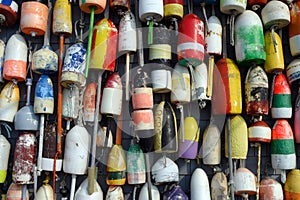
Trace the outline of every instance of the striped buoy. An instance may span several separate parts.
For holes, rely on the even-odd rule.
[[[20,99],[20,93],[18,85],[12,82],[8,82],[4,87],[1,92],[0,95],[0,120],[2,121],[13,122],[15,116],[18,110],[19,103]]]
[[[249,115],[268,115],[269,108],[268,93],[268,78],[266,74],[260,66],[256,65],[249,69],[245,80],[245,93],[246,113]]]
[[[300,11],[299,13],[300,6],[300,2],[298,1],[296,1],[289,5],[291,5],[290,14],[290,19],[291,19],[288,29],[289,27],[289,41],[290,51],[292,55],[292,56],[296,56],[300,54],[300,33],[300,29],[299,25],[300,21]]]
[[[220,164],[221,160],[221,134],[218,128],[215,124],[210,124],[205,130],[203,136],[203,141],[202,146],[200,151],[201,155],[201,158],[203,158],[203,163],[206,165],[216,165]]]
[[[270,143],[271,141],[271,129],[268,125],[268,124],[263,121],[256,121],[251,125],[249,126],[248,131],[248,138],[250,142],[265,142]]]
[[[134,122],[134,129],[135,131],[152,130],[154,129],[154,120],[153,113],[152,109],[148,109],[144,110],[137,110],[133,111],[132,117]]]
[[[231,139],[232,159],[245,159],[247,158],[248,148],[248,134],[247,125],[244,119],[241,115],[230,116],[230,121]],[[225,155],[227,159],[228,157],[228,137],[227,128],[225,131]],[[227,123],[226,126],[228,126]]]
[[[281,74],[275,75],[276,76],[273,83],[273,88],[274,88],[272,92],[273,98],[272,100],[271,113],[272,118],[276,119],[281,118],[291,118],[292,116],[292,112],[291,93],[290,87],[289,85],[285,75],[283,73],[279,73]]]
[[[186,117],[184,120],[184,136],[183,136],[180,131],[179,148],[178,152],[179,156],[179,157],[189,159],[195,159],[197,155],[198,151],[198,144],[200,133],[200,129],[198,126],[197,122],[194,117]]]
[[[269,177],[265,177],[265,178],[261,180],[259,188],[259,200],[263,200],[267,199],[274,200],[282,200],[284,199],[283,194],[283,190],[281,184],[277,181],[276,180]]]
[[[8,189],[6,196],[6,200],[21,200],[21,199],[23,200],[22,196],[23,192],[23,187],[25,187],[19,184],[13,183],[12,182]],[[26,196],[25,200],[29,200],[29,192],[27,188],[26,190]]]
[[[275,123],[272,129],[271,153],[271,159],[272,167],[275,169],[294,169],[296,166],[296,158],[294,141],[293,134],[292,130],[287,120],[283,119],[278,119]]]
[[[114,71],[115,69],[116,56],[118,37],[118,31],[117,29],[111,20],[106,18],[103,18],[103,19],[96,23],[94,27],[93,34],[92,47],[91,56],[91,60],[89,68],[92,69],[98,69],[103,70]]]
[[[282,44],[281,38],[279,36],[275,31],[273,34],[273,36],[271,31],[267,30],[264,37],[265,39],[265,46],[266,56],[266,60],[264,64],[264,68],[267,73],[270,73],[278,71],[283,71],[285,66],[284,64],[284,60]],[[275,44],[276,42],[276,46]]]
[[[222,172],[218,172],[212,177],[211,184],[211,199],[214,200],[227,200],[228,194],[227,178],[226,175]]]
[[[241,14],[237,17],[234,30],[235,32],[235,50],[237,63],[242,66],[249,66],[253,64],[260,64],[264,63],[266,58],[266,54],[264,48],[265,44],[263,30],[263,26],[259,16],[254,12],[250,10],[246,10]]]
[[[234,178],[235,194],[240,195],[245,194],[252,195],[256,194],[256,178],[254,174],[249,170],[246,168],[238,168],[235,174],[234,173]]]
[[[298,169],[293,169],[288,173],[286,182],[284,186],[284,195],[286,200],[293,200],[300,199],[300,170]]]
[[[152,88],[146,87],[142,87],[138,88],[134,88],[132,96],[132,103],[133,109],[137,110],[138,109],[152,109],[153,107],[153,95]]]
[[[204,58],[204,47],[205,43],[204,38],[204,24],[203,22],[197,15],[193,14],[188,14],[180,21],[178,30],[179,32],[177,43],[177,52],[179,64],[183,66],[187,66],[189,64],[193,66],[197,66],[202,63],[202,62]],[[191,28],[186,28],[189,27]]]
[[[7,0],[9,1],[1,1],[0,6],[0,22],[2,26],[10,26],[14,24],[17,20],[18,16],[18,12],[19,6],[16,2],[12,0]]]
[[[220,21],[217,17],[213,15],[208,18],[208,26],[207,28],[208,30],[205,37],[205,49],[208,54],[213,55],[221,55],[222,51],[222,26]]]
[[[184,12],[183,6],[184,0],[165,0],[163,1],[164,5],[164,17],[168,19],[169,18],[171,18],[182,19]]]
[[[296,58],[292,60],[289,64],[286,69],[286,74],[290,85],[294,84],[298,84],[300,80],[300,59],[298,58]]]
[[[212,112],[215,114],[240,114],[242,111],[242,99],[241,82],[241,78],[240,73],[238,67],[234,62],[234,61],[228,58],[224,58],[219,60],[216,65],[217,66],[214,71],[213,95],[212,102]],[[224,98],[217,98],[221,96]]]

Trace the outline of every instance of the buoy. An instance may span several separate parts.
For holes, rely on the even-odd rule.
[[[245,81],[245,95],[246,113],[249,115],[268,115],[269,108],[268,93],[269,95],[268,88],[268,78],[266,74],[263,69],[259,66],[255,65],[248,70]]]
[[[239,70],[237,66],[234,61],[228,58],[224,58],[219,60],[216,65],[214,72],[213,95],[217,96],[223,96],[223,98],[212,98],[212,112],[215,114],[240,114],[242,111],[242,100],[241,83],[241,79]]]
[[[254,174],[249,170],[246,168],[238,168],[234,177],[235,194],[240,195],[245,194],[249,195],[253,195],[256,194],[256,178]]]
[[[96,98],[97,84],[93,82],[90,82],[86,87],[84,95],[84,110],[83,108],[84,114],[84,121],[88,122],[92,122],[94,121],[94,117],[96,102]]]
[[[177,152],[178,148],[177,127],[175,114],[169,102],[161,101],[156,108],[154,116],[154,122],[155,124],[154,129],[155,135],[154,148],[155,152],[159,153],[160,152],[166,152],[170,153],[173,152]]]
[[[121,114],[122,104],[122,95],[123,95],[121,78],[118,73],[116,73],[116,72],[109,76],[105,85],[103,91],[101,106],[101,113],[104,114],[119,115]]]
[[[0,120],[2,121],[13,122],[16,112],[17,114],[19,103],[20,97],[20,93],[19,88],[17,84],[12,82],[8,82],[4,87],[1,92],[0,95]]]
[[[118,31],[117,29],[111,20],[106,18],[103,18],[103,19],[96,23],[94,27],[93,34],[93,38],[91,56],[91,60],[90,64],[89,69],[97,69],[101,70],[114,71],[115,69],[116,55],[118,36]]]
[[[255,11],[259,10],[259,9],[267,4],[267,0],[247,0],[247,5],[249,8],[250,6],[252,10]]]
[[[197,122],[194,117],[189,116],[191,117],[186,117],[184,120],[184,135],[180,134],[182,133],[180,132],[179,147],[178,153],[179,157],[189,159],[195,159],[197,155],[198,151],[198,144],[200,133],[200,129],[198,126]]]
[[[43,180],[43,185],[39,188],[35,196],[35,200],[49,200],[47,199],[51,200],[54,199],[53,190],[52,188],[48,183],[49,180],[45,180],[44,182]]]
[[[182,0],[164,0],[163,3],[164,13],[164,17],[170,24],[174,26],[173,30],[178,31],[178,20],[181,20],[183,17],[184,11],[183,7],[184,1]]]
[[[197,66],[203,62],[204,58],[204,47],[205,43],[204,36],[204,24],[203,22],[197,15],[193,14],[188,14],[180,21],[178,31],[179,31],[177,43],[177,52],[179,64],[183,66],[188,66],[188,64],[193,66]],[[187,29],[186,27],[192,27]]]
[[[300,7],[300,2],[296,1],[291,4],[290,15],[290,23],[288,27],[289,33],[289,41],[290,51],[292,56],[296,56],[300,54],[300,48],[299,44],[300,36],[300,28],[298,25],[300,22],[300,15],[299,11]]]
[[[159,65],[159,64],[157,65],[161,66],[161,69],[156,69],[151,72],[152,88],[153,92],[156,93],[167,93],[171,91],[172,89],[172,81],[170,69],[167,68],[169,67],[163,64]]]
[[[214,200],[226,200],[228,196],[228,191],[227,180],[226,175],[222,172],[218,172],[212,177],[211,184],[211,199]]]
[[[283,50],[282,45],[281,39],[277,33],[275,31],[272,37],[272,31],[267,30],[265,33],[265,46],[266,56],[266,60],[264,64],[264,68],[267,73],[270,73],[278,71],[283,71],[285,67],[284,62]]]
[[[300,143],[300,126],[299,122],[300,118],[300,96],[299,91],[298,93],[295,104],[294,119],[294,131],[295,141],[296,143]]]
[[[288,174],[286,182],[284,186],[284,196],[286,200],[288,200],[299,199],[300,197],[299,180],[300,174],[300,170],[296,169],[292,169]]]
[[[211,198],[210,194],[210,190],[208,178],[205,171],[204,170],[200,168],[196,168],[193,173],[191,179],[191,184],[190,182],[191,188],[191,200],[197,200],[201,199],[206,200],[210,200]]]
[[[21,200],[21,199],[23,200],[23,186],[19,184],[14,183],[10,183],[12,184],[10,185],[6,195],[6,200]],[[25,198],[24,200],[29,200],[29,193],[28,189],[26,189]]]
[[[0,20],[1,25],[6,26],[12,26],[17,21],[18,15],[18,9],[19,5],[14,1],[13,0],[11,1],[2,1],[0,4]]]
[[[43,149],[41,161],[41,169],[45,171],[54,171],[54,163],[56,167],[55,170],[57,171],[61,171],[63,162],[62,155],[60,155],[56,158],[56,162],[53,161],[55,161],[55,157],[57,150],[56,144],[57,138],[56,124],[53,124],[49,123],[45,126],[44,131]]]
[[[153,95],[152,88],[146,87],[141,87],[139,88],[134,88],[132,96],[132,105],[134,110],[143,109],[152,109],[153,107]]]
[[[209,70],[206,64],[203,61],[203,63],[195,67],[193,71],[192,77],[194,77],[194,79],[192,81],[192,101],[196,101],[204,103],[205,106],[207,101],[211,100],[211,96],[208,91],[209,89],[209,83],[210,79],[209,74]]]
[[[21,10],[20,25],[21,31],[25,33],[26,34],[33,36],[32,37],[36,36],[40,36],[45,34],[47,28],[48,14],[48,9],[47,4],[46,6],[47,1],[26,1],[22,3]]]
[[[34,112],[37,114],[53,114],[54,108],[54,98],[53,85],[51,80],[49,76],[47,75],[41,75],[36,85],[35,91],[34,104]]]
[[[221,134],[218,128],[215,124],[211,124],[204,130],[203,139],[203,143],[200,151],[201,155],[202,160],[203,158],[203,163],[206,165],[216,165],[220,164],[221,160]]]
[[[144,155],[142,150],[139,145],[140,144],[131,144],[129,148],[127,154],[127,182],[132,185],[135,184],[141,184],[146,182],[146,172],[145,174],[146,169]]]
[[[264,49],[265,45],[264,39],[263,26],[261,21],[259,17],[255,12],[250,10],[246,10],[241,14],[237,17],[234,30],[235,32],[235,50],[237,63],[242,66],[249,66],[254,63],[258,65],[264,63],[266,59],[266,54]]]
[[[178,182],[179,180],[179,169],[176,163],[169,158],[164,156],[164,157],[159,158],[153,165],[151,169],[153,180],[154,178],[154,184],[157,185],[163,184],[166,183]]]
[[[235,115],[230,117],[231,142],[232,158],[233,159],[245,159],[247,158],[248,148],[248,132],[247,125],[244,119],[241,115]],[[228,144],[228,132],[226,128],[225,133],[225,144]],[[225,145],[225,155],[228,159],[228,145]]]
[[[248,138],[250,142],[265,142],[270,143],[271,141],[271,130],[267,123],[266,123],[263,121],[256,121],[251,125],[249,126],[248,131]]]
[[[5,44],[3,40],[0,40],[0,82],[2,83],[4,82],[3,75],[3,70],[4,60]],[[1,8],[1,3],[0,5],[0,10]]]
[[[271,153],[271,158],[272,168],[275,169],[279,169],[283,170],[292,169],[296,168],[296,158],[294,141],[293,134],[292,130],[287,120],[283,119],[278,119],[275,123],[272,129]]]
[[[153,33],[152,31],[154,22],[158,22],[162,20],[164,15],[164,13],[163,0],[146,0],[139,2],[139,19],[143,22],[147,22],[147,23],[149,26],[148,39],[148,43],[149,45],[152,44],[153,40]]]
[[[3,75],[4,79],[8,80],[12,80],[14,79],[20,82],[25,80],[26,76],[27,60],[28,50],[26,42],[23,36],[19,34],[13,34],[9,39],[6,46],[5,51],[5,55],[3,69]]]
[[[277,200],[282,200],[284,199],[283,194],[283,190],[281,184],[277,181],[276,180],[269,177],[265,177],[265,178],[261,180],[259,188],[259,199],[262,200],[268,199]]]
[[[79,5],[81,10],[86,13],[91,13],[91,7],[93,7],[93,11],[95,14],[99,14],[103,12],[106,6],[106,1],[104,0],[99,0],[101,1],[97,0],[98,1],[94,0],[82,0],[84,1],[79,1]]]
[[[65,88],[63,89],[62,100],[62,117],[66,119],[67,121],[66,130],[70,130],[70,122],[78,117],[80,108],[79,107],[79,88],[75,85],[69,88]]]
[[[4,183],[6,179],[7,173],[8,163],[9,159],[10,149],[11,146],[9,142],[4,136],[0,134],[0,149],[1,153],[0,158],[0,183]]]
[[[154,122],[153,111],[151,109],[147,109],[145,110],[137,110],[133,111],[132,117],[133,119],[134,125],[134,129],[135,131],[152,130],[154,129]]]
[[[123,187],[117,186],[112,185],[114,186],[109,186],[106,197],[106,200],[113,200],[117,199],[120,200],[124,200],[124,196],[122,188]]]
[[[285,75],[283,73],[279,73],[275,78],[273,84],[272,99],[271,104],[272,102],[271,109],[271,114],[272,118],[276,119],[281,118],[291,118],[292,114],[291,95],[291,90]]]
[[[88,193],[88,179],[86,178],[81,184],[75,194],[75,196],[74,200],[83,200],[81,199],[90,200],[103,200],[103,195],[104,197],[101,187],[100,188],[99,184],[95,184],[97,191],[90,195]]]
[[[138,200],[150,200],[149,197],[148,183],[145,183],[142,187],[141,191],[140,192]],[[151,184],[151,182],[150,183],[151,185],[150,186],[151,190],[152,198],[156,200],[160,200],[160,193],[157,187],[156,186]]]
[[[191,93],[190,80],[190,76],[189,72],[187,68],[182,66],[177,63],[172,73],[172,85],[171,98],[171,102],[174,104],[180,104],[189,103],[190,101]]]
[[[59,35],[59,34],[68,35],[72,34],[72,22],[71,7],[71,3],[67,0],[57,0],[55,3],[53,11],[53,17],[52,30],[54,34]]]
[[[72,174],[72,179],[70,195],[70,199],[72,200],[74,197],[76,181],[76,175],[84,175],[87,171],[89,155],[90,143],[90,136],[87,130],[82,126],[76,125],[69,131],[66,137],[65,142],[64,156],[63,163],[63,171],[66,173]]]
[[[299,83],[300,77],[300,59],[298,58],[296,58],[292,60],[289,64],[286,69],[286,75],[288,79],[288,81],[290,85],[295,84],[295,85]]]
[[[168,200],[178,199],[183,200],[188,200],[188,197],[184,192],[180,186],[181,185],[172,185],[168,188],[170,189],[163,194],[163,199]]]
[[[34,170],[34,168],[36,164],[36,154],[37,142],[34,134],[32,133],[26,132],[22,132],[18,138],[16,144],[14,151],[14,162],[12,176],[13,182],[19,184],[32,184],[34,175],[33,176]]]
[[[77,42],[68,48],[65,55],[64,62],[62,70],[62,74],[60,82],[65,87],[70,87],[70,85],[74,84],[80,87],[84,86],[86,81],[84,73],[85,69],[86,55],[86,50],[82,42]]]
[[[110,0],[109,3],[110,8],[116,12],[117,13],[121,15],[121,14],[126,12],[126,11],[130,10],[130,0],[124,0],[118,1],[120,0]]]

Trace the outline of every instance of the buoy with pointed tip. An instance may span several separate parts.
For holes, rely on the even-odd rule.
[[[114,186],[109,186],[106,197],[106,200],[114,200],[116,199],[120,200],[124,200],[124,196],[122,187],[118,186],[116,186],[112,185]]]
[[[299,199],[300,197],[299,181],[300,179],[300,170],[298,169],[292,169],[288,174],[286,182],[284,186],[284,196],[286,200],[288,200]]]
[[[230,117],[231,143],[232,155],[232,159],[245,159],[247,158],[248,148],[248,132],[247,125],[244,119],[241,115],[235,115]],[[225,131],[225,144],[228,144],[228,137],[227,128]],[[228,159],[228,145],[225,145],[225,155]],[[227,123],[226,126],[228,126]]]
[[[180,21],[178,30],[179,34],[178,33],[177,48],[178,60],[180,65],[185,66],[191,65],[195,67],[202,63],[204,59],[204,48],[205,42],[204,37],[204,24],[203,22],[197,15],[193,14],[188,14]],[[186,27],[191,27],[187,29]]]
[[[290,51],[292,56],[296,56],[300,54],[300,47],[299,43],[300,39],[300,28],[298,25],[300,22],[300,11],[299,13],[300,6],[300,2],[298,1],[296,1],[291,4],[290,15],[290,23],[288,27],[289,33],[289,41]]]
[[[163,184],[166,183],[178,182],[179,180],[179,169],[176,163],[169,158],[167,157],[161,157],[154,163],[151,169],[153,180],[154,178],[154,184],[157,185]]]
[[[191,184],[190,182],[191,188],[191,200],[199,200],[197,199],[209,200],[211,199],[210,192],[210,190],[208,178],[206,173],[203,169],[199,168],[196,168],[193,173],[191,179]]]
[[[216,65],[214,72],[213,97],[221,96],[224,98],[212,98],[212,112],[215,114],[240,114],[242,111],[242,101],[241,80],[241,76],[238,67],[234,62],[234,61],[228,58],[224,58],[219,60]]]
[[[97,69],[101,70],[114,71],[115,69],[116,56],[118,37],[118,31],[117,29],[111,20],[106,18],[103,18],[103,19],[96,23],[94,27],[93,34],[92,48],[91,55],[91,60],[90,64],[89,69]]]
[[[18,17],[18,12],[19,6],[15,1],[11,0],[7,1],[2,1],[0,4],[0,24],[3,26],[12,26],[17,21]]]
[[[226,200],[228,197],[228,192],[227,179],[226,175],[222,172],[218,172],[212,177],[211,184],[211,199],[214,200]]]
[[[198,126],[197,122],[194,117],[189,116],[191,117],[186,117],[184,120],[184,135],[180,132],[179,146],[178,153],[179,157],[187,159],[195,159],[197,155],[198,151],[198,143],[200,135],[200,129]]]
[[[14,162],[12,176],[13,182],[15,183],[24,185],[33,183],[34,174],[34,168],[36,164],[36,162],[37,142],[34,134],[29,132],[22,132],[18,138],[16,144],[16,146],[14,150]]]
[[[41,75],[36,85],[35,91],[34,104],[34,112],[37,114],[53,114],[54,108],[54,94],[52,81],[48,75]]]
[[[255,122],[249,126],[248,131],[248,138],[250,142],[265,142],[270,143],[271,141],[271,129],[266,122],[262,121],[257,121]]]
[[[162,152],[167,152],[169,153],[173,152],[177,152],[178,148],[177,128],[176,117],[174,112],[169,102],[161,101],[156,108],[154,115],[154,125],[155,123],[154,129],[155,135],[154,148],[155,152],[159,153]]]
[[[12,35],[11,36],[6,45],[5,51],[5,55],[3,69],[3,78],[7,80],[12,80],[14,79],[18,81],[24,81],[26,77],[27,59],[28,52],[28,48],[24,37],[17,33]]]
[[[0,183],[4,183],[6,179],[7,173],[8,163],[10,151],[10,148],[11,146],[9,142],[4,136],[0,134],[0,153],[1,151],[0,160]]]
[[[149,200],[149,196],[148,183],[146,182],[142,187],[141,191],[140,191],[138,200]],[[152,185],[150,185],[152,197],[152,199],[159,200],[160,200],[160,193],[157,187],[157,186],[151,184],[151,182],[149,183]]]
[[[122,95],[123,95],[121,78],[118,73],[116,73],[116,72],[109,76],[105,85],[103,91],[101,106],[101,112],[102,114],[119,115],[121,114],[122,104]]]
[[[237,17],[234,28],[235,34],[235,50],[237,63],[242,66],[249,66],[254,63],[258,65],[264,63],[266,59],[266,54],[264,49],[265,45],[263,29],[263,26],[259,16],[255,12],[250,10],[246,10],[241,14]]]
[[[107,165],[107,174],[106,181],[107,185],[124,185],[126,180],[126,158],[125,153],[121,145],[122,144],[118,144],[114,145],[109,154],[109,157]]]
[[[296,158],[294,141],[293,132],[287,120],[283,119],[278,119],[275,123],[272,129],[271,153],[271,160],[272,168],[275,169],[287,170],[296,168]]]
[[[51,200],[54,199],[54,193],[52,188],[48,183],[49,180],[45,180],[44,182],[43,180],[43,185],[39,188],[35,196],[35,200],[49,200],[47,199]]]
[[[103,196],[104,198],[103,192],[99,184],[95,184],[97,191],[90,195],[89,196],[88,189],[88,179],[86,178],[81,184],[75,194],[74,200],[83,200],[81,199],[88,200],[103,200]]]
[[[274,179],[269,177],[265,177],[265,178],[261,180],[259,188],[259,200],[271,199],[274,200],[282,200],[284,199],[283,195],[283,191],[282,187],[280,183]]]
[[[234,176],[235,190],[235,194],[240,195],[245,194],[249,195],[253,195],[256,194],[256,178],[254,174],[249,170],[246,168],[238,168],[235,175]]]
[[[36,36],[40,36],[45,34],[47,28],[48,14],[48,8],[46,3],[49,3],[46,1],[24,1],[21,6],[20,27],[22,32],[26,34],[31,35],[32,37]]]
[[[142,149],[141,149],[139,144],[131,144],[129,148],[127,154],[127,180],[128,184],[141,184],[146,182],[146,172],[145,174],[146,169],[144,155]]]
[[[10,81],[11,82],[6,83],[0,94],[0,120],[2,121],[13,122],[16,112],[17,114],[19,103],[20,97],[20,93],[19,88],[17,84]]]
[[[215,124],[210,124],[204,131],[203,138],[203,142],[200,153],[201,153],[201,158],[203,159],[203,163],[206,165],[216,165],[220,164],[221,160],[221,134],[218,128]]]
[[[274,78],[272,95],[271,108],[271,114],[272,118],[276,119],[285,118],[291,118],[292,116],[291,94],[290,86],[289,85],[285,74],[281,73],[278,74],[274,76],[277,76]]]
[[[24,194],[25,199],[23,199],[23,186],[19,184],[13,183],[11,183],[8,189],[6,196],[6,200],[29,200],[29,192],[27,188],[26,191],[25,196]]]
[[[268,78],[262,67],[256,65],[248,69],[245,81],[245,95],[246,113],[249,115],[268,115],[269,108],[268,93],[269,95],[268,88]]]
[[[3,75],[3,70],[4,60],[5,44],[3,40],[0,40],[0,82],[2,83],[4,82]],[[1,5],[0,3],[0,7],[1,9]]]
[[[273,36],[271,31],[267,30],[264,37],[265,39],[265,46],[266,56],[266,60],[264,64],[264,68],[267,73],[272,73],[278,71],[283,71],[285,67],[284,62],[283,50],[282,45],[281,39],[277,33],[275,32],[274,31]]]

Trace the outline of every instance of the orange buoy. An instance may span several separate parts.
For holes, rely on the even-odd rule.
[[[34,37],[35,36],[40,36],[45,34],[47,28],[48,14],[48,8],[45,4],[38,1],[26,1],[22,3],[21,14],[20,25],[22,33],[23,32]]]
[[[80,8],[83,12],[88,13],[92,12],[91,11],[91,7],[94,7],[94,12],[95,14],[99,14],[103,12],[106,6],[106,0],[80,0],[79,3]]]
[[[277,181],[276,180],[269,177],[267,177],[262,180],[261,180],[259,188],[259,199],[262,200],[268,199],[273,200],[283,200],[283,190],[281,184]]]
[[[11,183],[11,185],[9,187],[8,192],[7,190],[6,200],[20,200],[22,199],[23,187],[24,186],[15,183]],[[26,199],[24,200],[29,200],[29,193],[27,189],[26,191]]]

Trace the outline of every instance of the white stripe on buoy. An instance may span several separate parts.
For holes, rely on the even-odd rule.
[[[295,169],[296,167],[296,155],[294,154],[282,155],[284,154],[271,154],[271,158],[272,168],[275,169]]]
[[[276,108],[272,107],[271,110],[271,112],[272,118],[276,119],[281,118],[291,118],[292,116],[292,108]]]
[[[191,50],[191,49],[199,51],[203,53],[204,53],[204,46],[202,44],[191,42],[186,42],[188,43],[184,43],[178,44],[177,48],[177,52],[183,51],[186,50]]]

